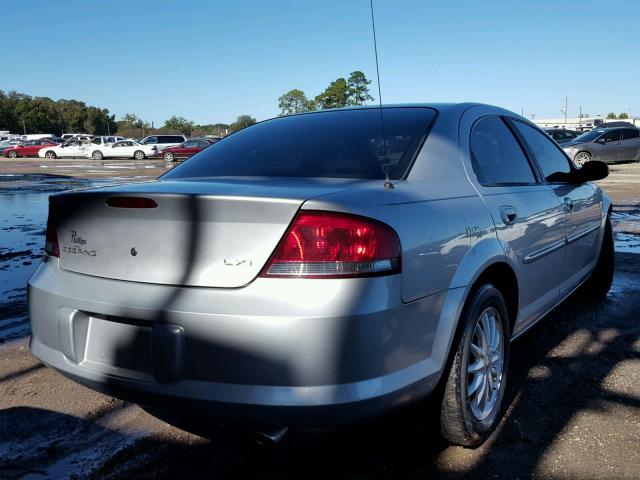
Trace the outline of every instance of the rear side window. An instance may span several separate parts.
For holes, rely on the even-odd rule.
[[[529,163],[517,141],[502,119],[498,117],[488,117],[480,120],[473,127],[470,140],[471,157],[474,170],[481,184],[486,185],[504,185],[531,184],[536,182],[534,174]]]
[[[634,139],[640,137],[640,130],[636,129],[624,129],[622,132],[622,138],[623,140]]]
[[[604,139],[606,143],[607,142],[618,141],[620,140],[620,130],[613,130],[603,134],[600,138]]]
[[[384,107],[384,139],[382,134],[380,110],[376,108],[330,111],[281,117],[256,124],[222,139],[167,173],[161,178],[182,178],[228,176],[307,177],[384,179],[387,170],[391,179],[400,179],[405,175],[424,140],[436,114],[435,110],[424,107]]]
[[[569,161],[558,147],[544,134],[530,126],[518,121],[512,121],[518,131],[522,136],[532,152],[546,180],[551,182],[558,181],[562,181],[566,174],[570,173],[571,169]]]

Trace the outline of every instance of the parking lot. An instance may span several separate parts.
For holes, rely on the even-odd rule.
[[[41,256],[47,195],[64,189],[155,178],[172,166],[160,161],[113,161],[20,159],[4,161],[0,165],[0,385],[0,478],[100,477],[105,478],[172,478],[261,476],[267,478],[546,478],[569,479],[594,478],[640,478],[640,303],[640,164],[612,165],[610,176],[599,184],[613,197],[617,269],[613,287],[605,301],[592,301],[578,292],[514,345],[504,419],[489,441],[476,451],[447,445],[440,439],[437,412],[432,400],[375,421],[326,432],[291,433],[279,447],[262,447],[250,441],[245,432],[228,427],[211,425],[208,438],[196,436],[162,422],[137,406],[85,389],[41,364],[29,353],[25,282]]]

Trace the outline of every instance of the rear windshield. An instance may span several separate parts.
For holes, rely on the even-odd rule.
[[[400,179],[405,175],[422,143],[436,114],[435,110],[423,107],[384,107],[384,143],[383,139],[380,109],[361,109],[320,112],[272,119],[247,128],[221,140],[167,173],[161,178],[168,179],[226,176],[320,177],[382,179],[388,169],[390,179]]]

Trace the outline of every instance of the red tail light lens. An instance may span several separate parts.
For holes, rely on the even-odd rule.
[[[303,211],[298,214],[279,244],[262,274],[266,277],[287,277],[328,278],[384,275],[398,273],[401,267],[401,249],[397,234],[387,225],[371,219],[346,214],[311,211]]]
[[[52,256],[59,257],[60,255],[59,245],[57,237],[57,230],[55,222],[51,213],[51,209],[50,207],[48,218],[45,237],[45,252]]]

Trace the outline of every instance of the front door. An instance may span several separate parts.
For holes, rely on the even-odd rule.
[[[538,130],[531,126],[519,121],[513,123],[535,160],[540,173],[565,212],[564,235],[566,245],[560,291],[560,296],[565,296],[585,279],[595,265],[600,237],[602,194],[591,183],[577,184],[571,182],[572,164],[563,151]]]
[[[640,130],[636,129],[629,128],[622,130],[622,156],[621,160],[631,160],[640,161]]]
[[[519,295],[519,316],[515,324],[513,334],[519,333],[557,303],[559,299],[559,286],[562,280],[565,240],[563,208],[550,186],[542,183],[536,171],[507,123],[501,116],[487,116],[478,120],[472,128],[469,143],[472,166],[479,184],[479,190],[493,217],[498,237],[505,249],[505,254],[510,258],[518,279]]]

